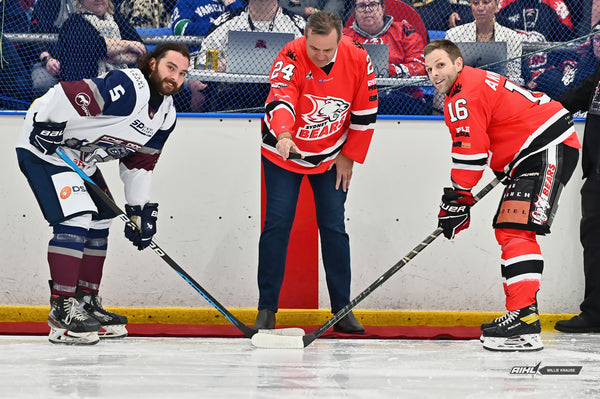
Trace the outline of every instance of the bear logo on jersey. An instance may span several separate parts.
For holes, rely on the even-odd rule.
[[[312,104],[312,110],[308,113],[301,115],[306,124],[300,128],[298,132],[297,137],[301,139],[312,140],[318,140],[327,137],[343,128],[350,106],[349,103],[341,99],[330,97],[323,97],[311,95],[306,95],[310,100]]]
[[[330,97],[323,97],[311,95],[306,95],[312,103],[313,107],[311,111],[302,116],[306,123],[311,124],[316,124],[324,122],[334,122],[338,120],[343,113],[349,109],[350,104],[342,99]]]

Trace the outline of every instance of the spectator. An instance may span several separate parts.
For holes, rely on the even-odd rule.
[[[581,191],[581,207],[580,240],[583,247],[583,265],[585,284],[583,299],[580,305],[580,313],[568,320],[561,320],[556,323],[555,329],[564,332],[577,333],[600,332],[600,255],[598,241],[600,233],[600,136],[597,132],[600,128],[600,112],[598,95],[600,91],[600,65],[595,71],[578,85],[562,95],[559,100],[568,110],[574,113],[578,111],[587,111],[582,152],[582,165],[584,182]],[[600,34],[594,37],[594,52],[600,44]],[[600,6],[600,1],[594,0],[595,5]]]
[[[30,76],[31,64],[30,60],[34,50],[31,45],[24,43],[17,44],[12,42],[4,36],[4,33],[27,33],[29,30],[29,24],[26,12],[19,0],[8,0],[3,3],[3,29],[1,34],[0,63],[0,105],[5,108],[10,109],[27,109],[32,99],[32,85]]]
[[[497,20],[500,24],[522,33],[525,37],[523,41],[536,43],[567,41],[573,39],[575,35],[569,11],[563,0],[500,0],[499,5],[499,11],[497,15]],[[558,51],[536,53],[526,58],[522,74],[528,87],[531,87],[531,80],[548,69],[557,67],[566,59],[565,54]]]
[[[179,0],[174,8],[170,25],[174,35],[178,36],[182,35],[193,36],[205,36],[215,27],[214,23],[217,18],[225,12],[232,12],[244,8],[245,5],[242,0]]]
[[[265,107],[267,112],[263,121],[261,151],[267,197],[265,219],[259,242],[258,284],[259,290],[258,314],[254,325],[255,329],[271,329],[275,327],[281,286],[285,270],[288,244],[301,183],[306,176],[313,190],[324,265],[332,313],[337,313],[350,303],[351,269],[349,239],[345,229],[344,208],[355,162],[363,163],[367,154],[376,121],[378,100],[374,72],[369,66],[367,53],[342,34],[341,18],[332,12],[323,11],[312,15],[307,22],[305,36],[288,43],[277,56],[270,78],[271,87]],[[334,325],[334,331],[352,334],[364,334],[364,328],[350,311]],[[293,152],[300,159],[289,159]]]
[[[514,82],[520,85],[524,84],[521,74],[521,62],[520,58],[522,54],[522,44],[523,36],[516,32],[499,24],[495,17],[497,12],[499,0],[471,0],[471,11],[475,21],[458,26],[447,31],[446,39],[456,42],[506,42],[507,46],[507,55],[508,59],[515,59],[507,63],[506,68],[506,76]]]
[[[343,0],[279,0],[279,5],[283,8],[293,13],[301,16],[307,18],[316,12],[323,10],[329,11],[335,13],[343,19],[345,15],[345,5]]]
[[[538,2],[546,5],[554,11],[560,22],[573,31],[574,27],[570,9],[567,5],[567,0],[538,0]],[[516,0],[500,0],[500,9],[504,8]],[[524,9],[525,12],[530,12],[526,9]]]
[[[76,12],[76,0],[37,0],[34,4],[32,12],[31,25],[31,32],[41,34],[54,34],[59,32],[59,30],[70,15]],[[57,83],[60,72],[60,62],[56,57],[56,43],[45,43],[39,47],[37,52],[38,58],[32,70],[32,83],[35,97],[40,96]]]
[[[165,5],[162,0],[119,0],[115,5],[116,10],[122,15],[124,20],[131,26],[135,28],[142,28],[146,29],[153,28],[161,28],[169,26],[170,20],[170,14],[165,7]]]
[[[505,0],[499,6],[499,11],[497,17],[498,22],[502,25],[518,31],[531,32],[537,32],[542,35],[547,41],[554,42],[567,41],[575,37],[572,25],[569,18],[559,16],[555,10],[544,1],[538,0]]]
[[[595,36],[590,40],[586,40],[579,48],[576,53],[566,52],[561,52],[556,57],[562,57],[555,62],[559,65],[548,67],[538,74],[528,83],[528,88],[548,94],[551,98],[556,99],[569,90],[577,86],[588,76],[592,74],[599,62],[600,58],[600,36]]]
[[[472,21],[469,6],[469,0],[434,0],[430,1],[416,0],[405,0],[405,2],[413,6],[420,15],[424,22],[428,30],[432,30],[445,31],[460,24]]]
[[[76,0],[77,11],[66,20],[60,30],[56,49],[57,57],[60,62],[60,79],[64,81],[71,81],[98,76],[110,70],[126,68],[135,64],[139,57],[146,53],[146,49],[135,29],[125,22],[121,15],[115,12],[111,0]]]
[[[229,30],[293,33],[296,38],[302,37],[305,23],[303,18],[279,7],[277,0],[249,0],[248,6],[244,9],[224,13],[215,22],[216,27],[202,42],[201,50],[196,53],[196,67],[204,69],[206,65],[206,55],[207,49],[216,49],[218,53],[218,71],[226,71],[227,56],[226,52]],[[206,106],[208,111],[215,111],[252,108],[262,108],[269,89],[269,84],[243,83],[232,84],[215,82],[217,83],[209,83],[205,91],[206,99]]]
[[[565,0],[565,3],[569,12],[570,12],[575,32],[577,36],[585,35],[590,32],[590,27],[594,25],[591,20],[591,12],[593,0]]]
[[[173,11],[170,26],[174,35],[178,36],[182,35],[193,36],[205,36],[215,27],[214,23],[216,19],[224,13],[242,9],[245,5],[242,0],[178,0]],[[203,90],[208,86],[204,83],[197,80],[186,80],[186,87],[190,92],[190,108],[192,112],[198,112],[202,111],[206,98]]]
[[[0,35],[1,37],[2,54],[0,58],[0,108],[4,109],[19,110],[23,110],[28,108],[32,99],[32,84],[29,75],[22,73],[27,69],[13,45],[4,35]]]
[[[414,76],[425,76],[424,60],[422,53],[425,46],[425,41],[407,21],[395,21],[393,17],[385,13],[385,6],[382,0],[357,0],[355,6],[355,18],[351,26],[344,28],[344,34],[361,44],[366,43],[385,44],[389,45],[389,75],[393,77],[406,78]],[[380,91],[379,106],[379,112],[385,114],[431,114],[431,109],[426,106],[422,91],[418,88],[412,88],[406,91],[399,89],[384,93]]]

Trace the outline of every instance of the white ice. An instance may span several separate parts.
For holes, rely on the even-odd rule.
[[[121,340],[104,340],[92,347],[51,345],[45,336],[0,336],[0,398],[26,398],[279,398],[485,398],[600,398],[600,334],[565,334],[543,331],[544,351],[524,353],[500,353],[483,350],[479,341],[421,340],[318,339],[306,348],[281,350],[253,348],[249,339],[191,338],[145,338],[131,337]],[[511,369],[520,366],[535,366],[539,363],[540,368],[583,366],[579,375],[510,375]]]

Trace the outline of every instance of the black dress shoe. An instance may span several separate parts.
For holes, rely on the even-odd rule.
[[[350,312],[339,321],[333,326],[333,331],[337,332],[349,334],[355,334],[359,335],[365,333],[365,329],[358,321],[352,312]]]
[[[268,309],[260,309],[255,321],[254,328],[258,330],[261,329],[274,329],[276,324],[276,320],[275,311]]]
[[[555,329],[562,332],[573,333],[585,333],[600,332],[600,322],[592,322],[583,314],[584,313],[575,316],[568,320],[561,320],[556,323]]]

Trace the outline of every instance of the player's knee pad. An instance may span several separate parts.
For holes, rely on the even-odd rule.
[[[523,255],[532,254],[541,255],[541,250],[537,241],[536,233],[532,231],[513,229],[497,229],[495,231],[495,236],[498,243],[501,246],[503,259],[507,259]]]

